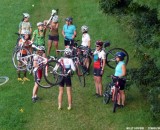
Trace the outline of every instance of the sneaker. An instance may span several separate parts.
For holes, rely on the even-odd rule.
[[[30,79],[29,79],[25,77],[24,76],[23,81],[30,81]]]
[[[98,95],[100,94],[96,93],[92,96],[100,96]]]
[[[36,98],[34,96],[32,99],[33,104],[34,103],[36,102]]]
[[[121,108],[124,108],[124,105],[120,105]]]
[[[67,109],[70,110],[72,109],[70,105]]]
[[[117,104],[116,105],[117,107],[121,107],[121,105]]]
[[[58,110],[62,110],[62,106],[61,108],[59,105]]]
[[[23,81],[23,79],[21,78],[16,79],[19,81]]]

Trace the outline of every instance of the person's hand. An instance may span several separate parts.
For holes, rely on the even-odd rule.
[[[105,70],[101,70],[100,74],[103,75],[104,71]]]

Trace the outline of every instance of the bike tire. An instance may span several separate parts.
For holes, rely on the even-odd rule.
[[[113,104],[113,113],[117,112],[116,111],[117,105],[118,93],[118,89],[119,88],[115,87],[115,91]]]
[[[82,66],[79,64],[77,64],[76,67],[76,73],[78,77],[80,85],[80,86],[85,87],[85,78]]]
[[[104,96],[103,101],[105,104],[108,104],[111,98],[109,92],[106,92],[102,95]]]
[[[62,81],[64,73],[64,69],[60,63],[56,60],[51,60],[46,63],[48,64],[45,64],[45,68],[47,67],[48,69],[44,69],[44,77],[47,83],[48,83],[53,86],[56,86],[57,85]],[[56,70],[56,74],[53,69],[56,68],[54,67],[58,68]],[[48,75],[46,75],[47,72]],[[57,67],[55,66],[59,66]]]
[[[14,52],[12,56],[12,62],[15,68],[18,70],[22,71],[27,69],[27,67],[23,62],[21,59],[23,59],[22,53],[19,51],[24,50],[27,52],[27,55],[30,55],[30,53],[28,49],[24,48],[17,48]],[[27,64],[30,64],[28,63],[33,61],[31,61],[31,57],[27,58]]]
[[[45,88],[50,88],[53,86],[51,84],[47,83],[44,77],[44,70],[45,68],[43,64],[41,65],[40,65],[36,71],[34,73],[35,78],[35,82],[40,86],[38,87]]]
[[[9,78],[6,76],[0,76],[0,86],[3,85],[8,82]]]
[[[119,52],[124,52],[126,55],[124,59],[125,64],[127,65],[129,60],[129,55],[128,54],[124,49],[120,48],[114,48],[110,50],[109,50],[106,55],[106,66],[107,64],[110,68],[115,69],[115,68],[117,64],[115,57],[116,53]]]

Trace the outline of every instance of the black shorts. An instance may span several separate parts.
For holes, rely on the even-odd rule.
[[[94,68],[94,76],[98,76],[102,77],[101,72],[101,70],[103,69],[99,68],[100,69]]]
[[[74,40],[64,40],[64,45],[66,46],[70,45],[68,46],[73,46],[74,44]]]
[[[121,78],[119,79],[118,80],[118,85],[120,86],[120,90],[124,90],[126,82],[126,79],[122,78]]]
[[[59,35],[55,36],[48,35],[48,40],[55,41],[59,41]]]
[[[71,87],[72,85],[71,81],[71,77],[69,76],[65,77],[63,77],[63,78],[60,84],[58,84],[62,87],[64,87],[65,84],[67,87]]]

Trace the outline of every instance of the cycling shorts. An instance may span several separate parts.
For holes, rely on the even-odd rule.
[[[53,36],[49,35],[48,38],[48,40],[55,41],[59,41],[59,35],[55,36]]]
[[[66,46],[70,45],[68,46],[73,46],[74,44],[74,40],[64,40],[64,45]]]
[[[122,78],[123,79],[119,79],[118,81],[119,87],[120,85],[120,90],[124,90],[126,82],[126,80]]]
[[[40,81],[42,77],[42,69],[39,69],[36,74],[36,71],[35,74],[38,82],[40,82]],[[36,80],[36,79],[35,78],[35,80]]]
[[[69,76],[65,77],[63,77],[63,78],[60,84],[58,84],[62,87],[64,87],[65,84],[66,86],[67,87],[71,87],[72,85],[71,81],[71,77]]]
[[[94,68],[94,76],[98,76],[102,77],[101,70],[101,68]]]

